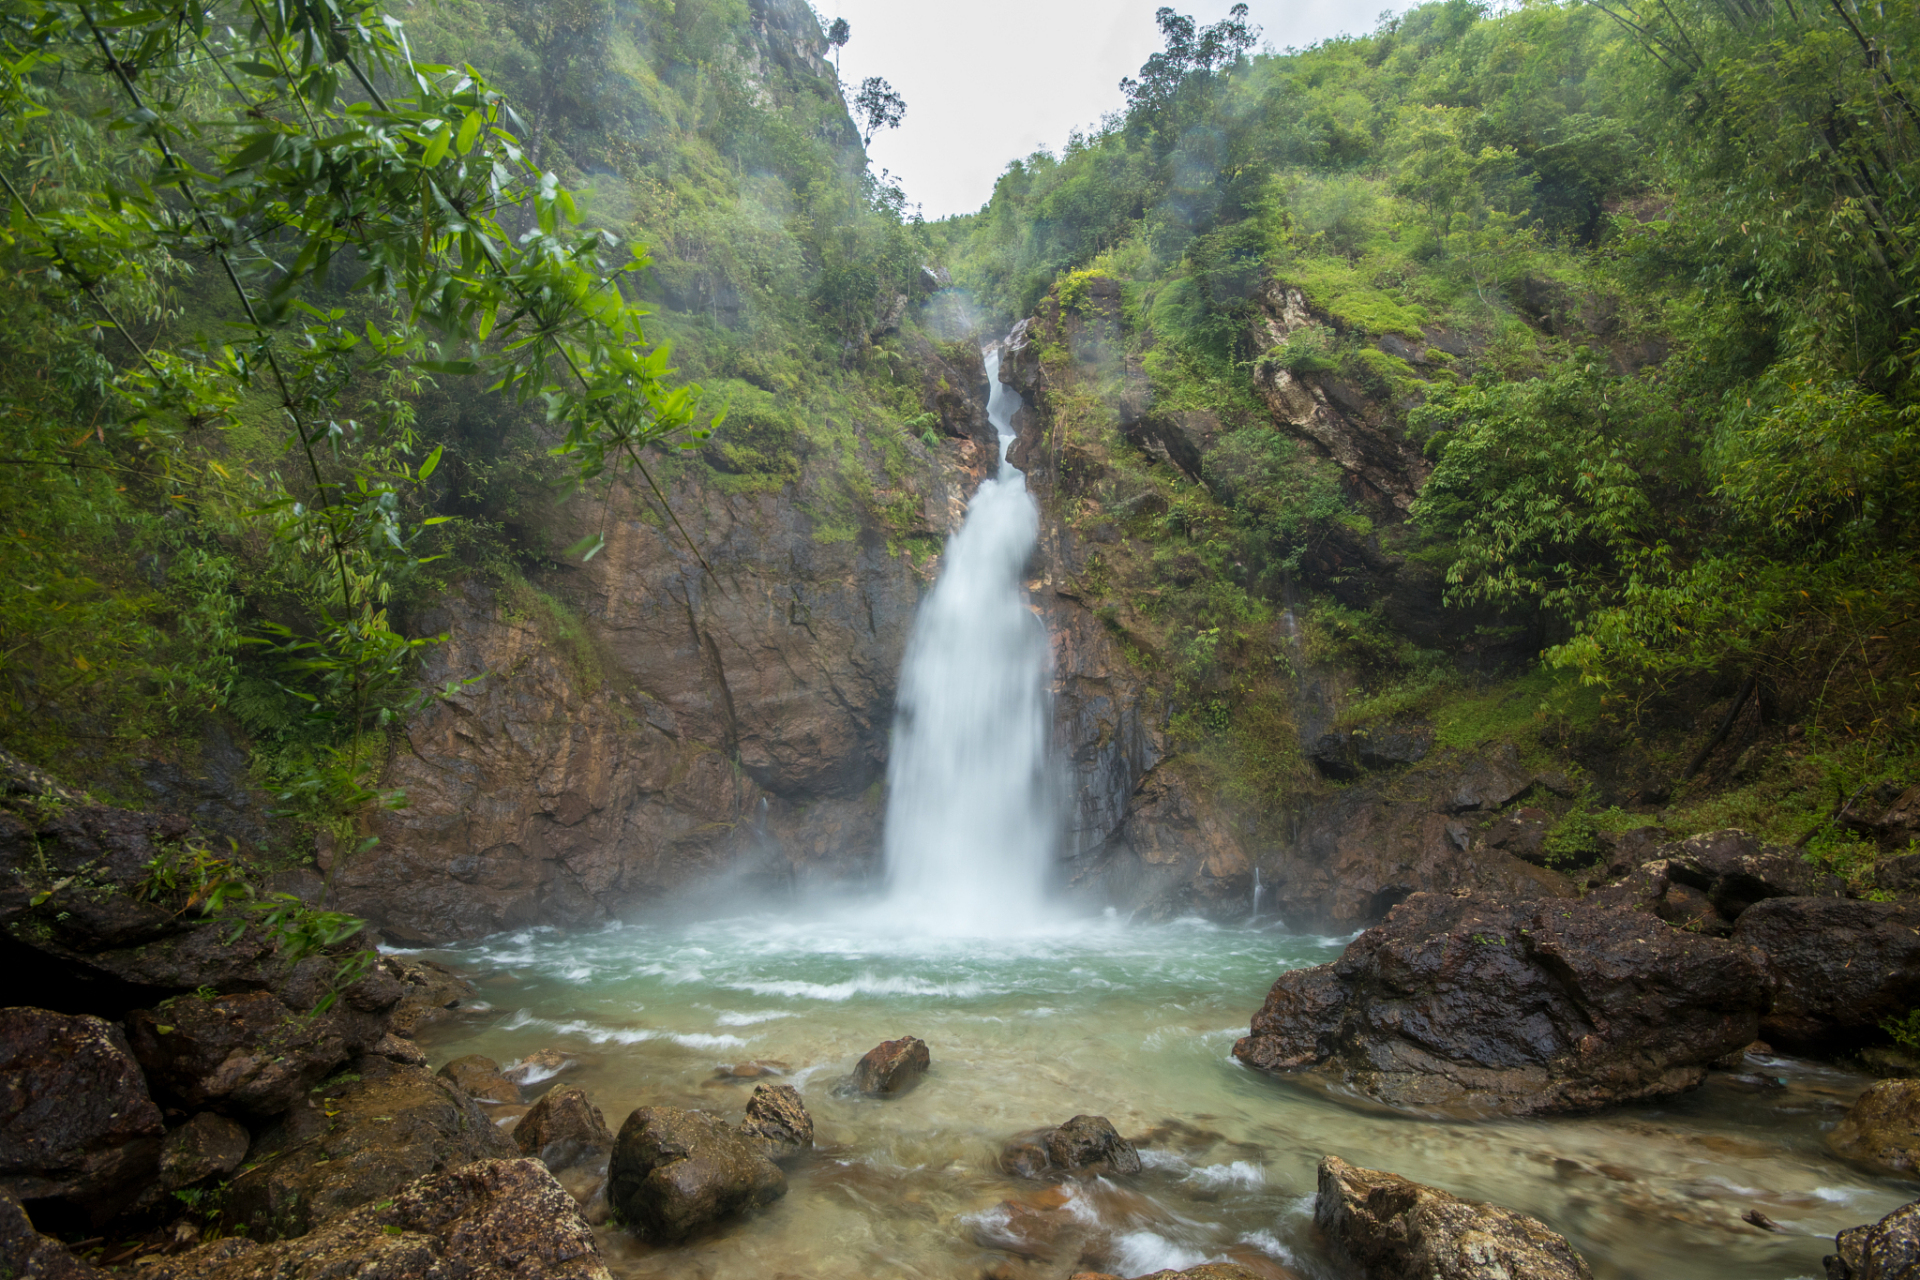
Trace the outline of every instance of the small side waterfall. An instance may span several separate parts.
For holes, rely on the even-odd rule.
[[[885,850],[893,908],[927,931],[961,935],[990,934],[1021,926],[1038,916],[1058,824],[1048,759],[1050,732],[1049,647],[1044,627],[1029,607],[1023,577],[1038,536],[1038,510],[1021,473],[1006,461],[1020,396],[998,380],[999,352],[985,354],[990,386],[989,417],[1000,439],[998,475],[980,484],[961,529],[948,543],[940,579],[920,608],[902,668],[891,748]]]

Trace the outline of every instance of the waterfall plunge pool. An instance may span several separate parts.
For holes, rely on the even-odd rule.
[[[880,907],[810,919],[764,914],[666,927],[640,924],[575,934],[539,928],[427,954],[474,976],[490,1009],[422,1033],[434,1065],[473,1052],[507,1063],[542,1049],[561,1049],[572,1062],[529,1094],[563,1081],[587,1089],[616,1131],[630,1110],[646,1104],[706,1109],[737,1123],[755,1081],[716,1079],[718,1068],[772,1062],[801,1093],[816,1123],[816,1153],[791,1170],[785,1199],[713,1236],[671,1249],[640,1245],[614,1225],[598,1229],[611,1269],[621,1278],[913,1277],[976,1280],[987,1270],[1041,1280],[1092,1268],[1129,1276],[1227,1258],[1272,1277],[1334,1277],[1310,1227],[1315,1164],[1325,1153],[1534,1214],[1571,1238],[1602,1280],[1680,1276],[1748,1280],[1819,1276],[1835,1231],[1876,1219],[1911,1198],[1901,1184],[1867,1177],[1827,1153],[1822,1136],[1867,1081],[1793,1059],[1760,1059],[1675,1101],[1558,1120],[1441,1122],[1363,1108],[1241,1067],[1229,1054],[1278,971],[1333,959],[1348,940],[1189,921],[1144,926],[1097,918],[990,938],[927,936]],[[1144,1145],[1142,1175],[1057,1189],[1000,1174],[996,1155],[1015,1132],[1098,1113]],[[922,1086],[898,1099],[870,1100],[835,1092],[867,1048],[909,1033],[929,1043],[933,1066]],[[1756,1209],[1783,1228],[1769,1233],[1742,1220]]]

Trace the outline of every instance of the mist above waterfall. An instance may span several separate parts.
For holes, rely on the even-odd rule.
[[[1047,870],[1057,838],[1059,809],[1050,773],[1049,647],[1045,628],[1029,606],[1023,579],[1038,533],[1038,511],[1023,474],[1006,461],[1020,396],[998,379],[999,352],[985,353],[991,391],[988,412],[1000,440],[999,472],[978,487],[962,529],[949,541],[937,585],[920,607],[901,672],[890,762],[885,848],[892,906],[926,931],[966,935],[1005,932],[1034,922],[1041,913]]]

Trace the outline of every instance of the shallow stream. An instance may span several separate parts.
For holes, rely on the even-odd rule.
[[[550,1047],[572,1058],[551,1080],[587,1088],[615,1130],[634,1106],[698,1106],[737,1122],[754,1081],[715,1074],[759,1062],[799,1089],[817,1125],[817,1154],[792,1171],[785,1199],[717,1236],[672,1249],[639,1245],[615,1226],[599,1232],[618,1277],[930,1277],[977,1279],[990,1267],[1039,1280],[1090,1268],[1130,1276],[1227,1257],[1268,1276],[1333,1276],[1310,1228],[1315,1164],[1324,1153],[1535,1214],[1574,1241],[1602,1279],[1676,1276],[1749,1280],[1819,1276],[1835,1231],[1877,1218],[1911,1198],[1910,1188],[1866,1177],[1826,1153],[1822,1137],[1866,1080],[1792,1059],[1755,1059],[1675,1102],[1561,1120],[1445,1122],[1390,1114],[1244,1069],[1229,1054],[1278,971],[1334,958],[1347,940],[1187,921],[1149,927],[1095,919],[989,939],[929,936],[877,908],[809,921],[764,914],[667,928],[633,925],[580,934],[534,929],[431,955],[478,978],[488,1010],[423,1033],[434,1064],[473,1052],[507,1063]],[[1058,1189],[1001,1175],[996,1154],[1008,1136],[1082,1113],[1104,1114],[1141,1145],[1146,1171],[1136,1178]],[[837,1091],[858,1058],[879,1041],[912,1034],[929,1043],[933,1068],[918,1090],[878,1102]],[[1755,1209],[1781,1229],[1766,1231],[1742,1219]]]

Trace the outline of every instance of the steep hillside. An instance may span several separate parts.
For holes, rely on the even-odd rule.
[[[1630,830],[1737,825],[1800,844],[1870,888],[1874,852],[1905,849],[1913,757],[1912,300],[1899,295],[1913,263],[1915,136],[1902,84],[1859,65],[1855,34],[1833,15],[1684,8],[1633,29],[1588,6],[1538,6],[1498,17],[1455,2],[1418,7],[1369,36],[1279,55],[1247,56],[1253,37],[1233,17],[1209,29],[1165,15],[1166,46],[1100,133],[1011,164],[981,214],[954,222],[956,277],[988,311],[1024,320],[1009,374],[1036,406],[1020,449],[1046,496],[1054,607],[1098,621],[1128,680],[1154,691],[1151,742],[1118,774],[1140,788],[1126,807],[1153,825],[1173,787],[1206,854],[1100,832],[1074,875],[1123,901],[1151,866],[1171,911],[1212,895],[1251,901],[1251,885],[1188,875],[1195,865],[1261,871],[1268,898],[1303,922],[1364,924],[1412,889],[1506,884],[1604,868]],[[1909,39],[1889,12],[1870,40]]]

